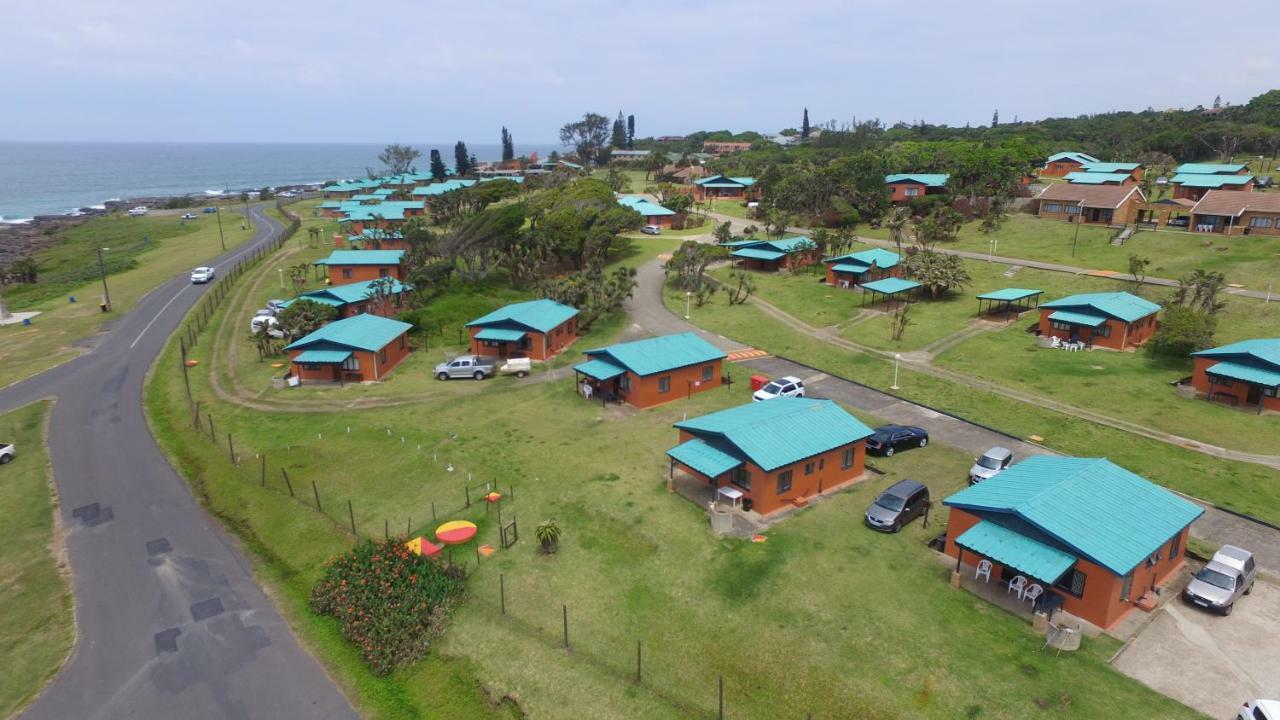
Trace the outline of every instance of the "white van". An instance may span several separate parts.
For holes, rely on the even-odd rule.
[[[274,316],[267,314],[256,315],[251,321],[250,326],[250,333],[257,335],[265,326],[269,336],[273,338],[283,338],[283,331],[280,329],[279,322]]]

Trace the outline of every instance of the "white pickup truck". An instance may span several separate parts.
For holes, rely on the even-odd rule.
[[[15,458],[15,449],[13,444],[0,443],[0,465],[6,464]]]

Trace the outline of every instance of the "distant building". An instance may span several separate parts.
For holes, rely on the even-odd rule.
[[[698,201],[703,201],[709,198],[718,199],[745,199],[754,195],[755,177],[729,177],[717,174],[694,181],[694,198]]]
[[[1146,198],[1138,186],[1090,185],[1067,183],[1054,183],[1045,188],[1034,200],[1038,204],[1037,213],[1041,218],[1083,222],[1089,224],[1122,225],[1135,222]]]
[[[749,150],[753,143],[747,142],[705,141],[702,147],[703,152],[710,153],[717,157]]]
[[[412,328],[410,324],[370,314],[360,314],[330,323],[285,347],[290,356],[293,374],[301,383],[322,382],[357,382],[382,380],[410,354],[406,333]]]
[[[784,268],[792,270],[812,264],[820,258],[819,249],[810,238],[803,236],[793,236],[774,240],[740,240],[726,244],[731,249],[730,256],[741,267],[758,271],[773,272]]]
[[[1041,175],[1053,177],[1062,177],[1072,172],[1079,171],[1084,164],[1100,162],[1098,159],[1084,153],[1071,151],[1057,153],[1049,157],[1040,171]]]
[[[910,173],[888,174],[885,178],[885,183],[890,192],[890,201],[896,203],[907,202],[917,197],[933,194],[946,193],[946,184],[949,179],[949,174]]]
[[[1280,192],[1245,192],[1221,190],[1210,190],[1191,208],[1191,229],[1195,231],[1227,234],[1280,235]]]
[[[1224,402],[1234,406],[1255,406],[1260,414],[1264,411],[1280,412],[1280,338],[1247,340],[1192,353],[1195,365],[1192,383],[1195,390],[1214,402]]]
[[[339,285],[388,277],[404,281],[402,265],[404,250],[334,250],[328,257],[315,261],[314,265],[326,267],[330,284]]]
[[[592,388],[592,398],[615,399],[644,409],[714,388],[721,384],[722,361],[728,356],[693,332],[651,338],[586,351],[587,361],[574,366],[575,374]]]
[[[644,150],[635,150],[615,149],[610,152],[611,160],[624,162],[642,160],[650,155],[650,151]]]
[[[1071,342],[1082,342],[1089,346],[1120,350],[1134,349],[1144,344],[1155,332],[1158,326],[1159,305],[1126,292],[1104,292],[1100,293],[1079,294],[1044,303],[1040,307],[1039,333],[1045,337],[1054,337]]]
[[[576,317],[579,313],[578,309],[547,299],[510,304],[467,323],[470,339],[470,349],[473,354],[486,356],[509,357],[518,354],[537,360],[546,360],[558,354],[577,339]]]
[[[669,228],[676,213],[668,208],[653,202],[641,196],[628,195],[618,197],[619,204],[635,210],[643,216],[645,225],[653,225],[665,228]]]

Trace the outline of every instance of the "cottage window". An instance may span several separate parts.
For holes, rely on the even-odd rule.
[[[1120,599],[1123,601],[1129,601],[1131,597],[1133,578],[1133,573],[1131,572],[1124,576],[1122,586],[1120,592]]]
[[[1043,205],[1042,211],[1048,213],[1059,213],[1063,212],[1063,206],[1058,203],[1047,203]]]
[[[1223,387],[1232,387],[1234,382],[1231,378],[1224,377],[1220,376],[1214,376],[1213,384],[1219,385]]]
[[[711,365],[707,365],[702,368],[702,381],[710,381],[713,379],[714,367]]]
[[[1173,537],[1170,543],[1169,558],[1173,560],[1178,558],[1181,550],[1180,544],[1181,540],[1181,534],[1179,533]]]
[[[1105,323],[1099,327],[1093,329],[1093,335],[1096,336],[1106,338],[1111,336],[1111,328],[1110,323]]]
[[[1056,582],[1055,587],[1068,592],[1078,598],[1083,596],[1086,578],[1086,574],[1074,568]]]
[[[855,457],[855,452],[854,448],[848,448],[844,450],[842,457],[842,469],[848,469],[853,466]]]
[[[406,335],[401,335],[398,340],[398,347],[400,350],[404,350],[406,346]]]
[[[790,491],[792,487],[792,470],[788,470],[777,474],[777,485],[776,494],[780,495]]]
[[[905,187],[904,190],[904,195],[908,197],[914,197],[920,195],[920,189],[915,187]]]
[[[629,374],[623,374],[619,380],[619,388],[621,392],[626,393],[631,392],[631,382]]]
[[[1271,228],[1274,224],[1274,219],[1267,217],[1254,217],[1250,219],[1249,226],[1252,228]]]
[[[664,376],[658,379],[658,393],[666,393],[670,391],[671,383],[671,376]]]
[[[385,268],[379,268],[379,278],[387,278],[389,275],[389,271]]]
[[[1066,331],[1070,331],[1072,327],[1069,323],[1064,322],[1060,321],[1051,321],[1051,328],[1055,330]]]
[[[352,268],[342,268],[342,276],[344,279],[348,279],[352,278]]]
[[[311,363],[303,364],[303,369],[307,371],[315,371],[319,370],[319,365]]]
[[[388,360],[388,356],[385,348],[379,351],[379,359],[381,364],[386,364]]]
[[[811,461],[806,463],[804,469],[805,475],[812,475],[815,470],[815,463]]]
[[[1070,215],[1077,215],[1081,214],[1082,210],[1081,206],[1073,205],[1065,205],[1065,212]]]
[[[352,371],[356,371],[360,370],[359,359],[354,355],[352,355],[343,362],[342,367],[343,370]]]
[[[731,478],[731,483],[740,487],[744,490],[750,491],[750,474],[745,467],[739,466],[733,470]]]

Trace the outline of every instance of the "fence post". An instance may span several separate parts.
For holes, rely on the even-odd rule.
[[[384,540],[389,542],[389,520],[384,518]]]
[[[348,500],[349,517],[350,521],[351,528],[353,535],[356,535],[358,540],[358,535],[355,524],[352,504],[351,500]]]
[[[201,429],[200,408],[201,402],[196,400],[195,404],[193,426],[198,433]]]
[[[466,507],[470,507],[471,503],[469,495],[469,486],[464,486],[464,490],[466,495]]]
[[[499,577],[500,583],[500,606],[502,615],[506,615],[505,600],[505,589],[504,576],[501,572]]]
[[[290,481],[286,470],[282,466],[281,470],[283,478],[289,493],[291,497],[296,497]]]
[[[261,484],[262,487],[265,487],[266,473],[266,459],[265,454],[260,455],[261,462],[260,466]]]
[[[724,679],[723,675],[719,675],[719,712],[718,714],[719,720],[723,720],[724,716]]]
[[[641,640],[637,639],[636,660],[636,684],[642,684],[642,653]]]
[[[317,507],[318,511],[323,512],[320,499],[316,485],[314,480],[312,480],[311,483],[313,489],[313,493]]]
[[[563,613],[563,623],[564,645],[565,649],[569,648],[568,618],[567,613],[567,605],[562,605]]]
[[[436,510],[434,501],[431,502],[432,517],[434,523],[437,519]]]
[[[232,434],[228,431],[227,436],[229,453],[229,457],[232,464],[238,465],[235,454],[233,445]]]
[[[208,420],[210,431],[210,441],[216,443],[216,434],[215,432],[214,421],[210,412],[208,415]]]

